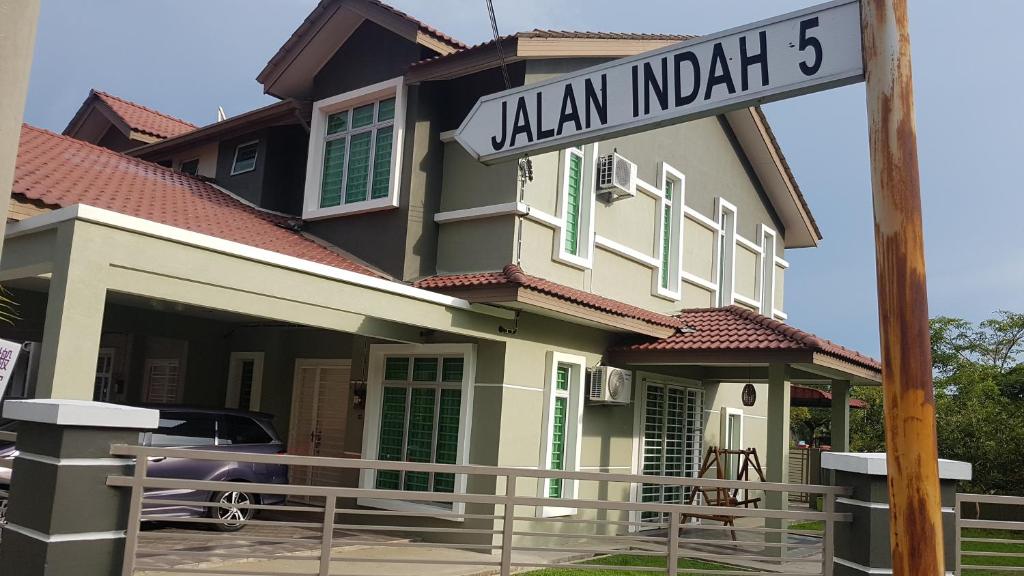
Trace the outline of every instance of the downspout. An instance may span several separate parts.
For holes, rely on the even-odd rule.
[[[525,156],[518,161],[518,196],[517,200],[519,205],[525,204],[525,188],[528,181],[532,182],[533,178],[533,172],[532,161],[529,156]],[[523,241],[523,227],[525,214],[517,213],[517,240],[515,262],[517,266],[521,266],[521,260]]]

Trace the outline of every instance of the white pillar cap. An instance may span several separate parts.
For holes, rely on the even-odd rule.
[[[81,400],[59,399],[30,399],[28,400],[9,400],[4,403],[3,416],[8,419],[66,426],[73,426],[103,428],[153,429],[158,427],[159,411],[115,404]]]
[[[821,452],[821,464],[822,468],[845,471],[869,475],[882,476],[887,476],[887,466],[886,453],[881,452],[877,453]],[[939,479],[958,480],[970,480],[972,476],[972,465],[966,462],[943,459],[939,459]]]

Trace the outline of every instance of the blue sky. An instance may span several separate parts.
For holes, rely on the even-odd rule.
[[[1024,54],[1016,44],[1024,3],[1007,0],[991,0],[981,3],[946,0],[910,0],[931,314],[981,319],[997,309],[1024,311],[1024,252],[1020,249],[1024,196],[1019,175],[1024,119],[1016,112]],[[55,131],[62,130],[92,86],[200,124],[214,121],[218,105],[233,115],[269,102],[254,77],[316,3],[309,0],[43,0],[25,121]],[[857,85],[768,105],[766,112],[826,239],[816,249],[789,250],[785,297],[790,323],[875,355],[878,339],[872,215],[863,85]],[[533,28],[706,34],[814,4],[806,0],[634,0],[628,1],[494,0],[502,33]],[[392,0],[395,6],[472,45],[490,36],[483,0]]]

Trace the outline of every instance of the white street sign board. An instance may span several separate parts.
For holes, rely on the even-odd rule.
[[[0,339],[0,399],[5,392],[11,377],[22,346],[21,344]]]
[[[528,153],[563,148],[717,114],[734,109],[863,81],[859,0],[838,0],[635,56],[606,63],[545,81],[480,98],[454,136],[473,157],[489,164]]]

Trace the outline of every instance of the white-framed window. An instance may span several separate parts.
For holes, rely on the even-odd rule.
[[[773,311],[774,305],[776,258],[776,243],[777,235],[774,230],[762,224],[760,225],[761,233],[761,245],[762,249],[760,270],[761,274],[760,285],[760,298],[761,306],[760,313],[769,317],[774,317]]]
[[[146,359],[144,363],[145,387],[145,402],[156,404],[174,404],[180,402],[182,390],[180,368],[180,361],[176,358],[168,359]]]
[[[229,372],[225,407],[255,411],[259,411],[262,388],[262,380],[264,356],[264,352],[232,352],[230,356]]]
[[[402,146],[405,121],[406,95],[404,79],[400,77],[315,102],[312,116],[303,213],[304,218],[318,218],[397,207],[399,194]]]
[[[722,198],[718,198],[716,205],[717,220],[719,224],[719,234],[716,249],[717,290],[718,297],[717,304],[721,306],[727,306],[734,303],[734,279],[735,275],[734,258],[736,239],[736,207]]]
[[[585,357],[549,351],[546,360],[546,376],[543,427],[545,441],[541,448],[541,469],[571,471],[579,470],[580,461],[583,402],[583,391],[586,363]],[[548,479],[539,483],[540,497],[575,499],[578,494],[578,483],[570,479]],[[576,508],[547,506],[538,510],[538,514],[543,517],[571,515],[576,513]]]
[[[370,346],[366,407],[362,453],[366,459],[468,465],[475,363],[475,344],[430,344],[426,345],[376,344]],[[363,470],[359,485],[364,488],[457,493],[465,492],[467,480],[465,474],[411,472],[396,470]],[[465,503],[429,503],[360,498],[358,504],[395,510],[426,510],[463,512]]]
[[[198,174],[199,164],[199,158],[194,158],[189,160],[183,161],[179,166],[179,171],[185,174],[192,175],[194,176]],[[236,159],[237,157],[237,150],[236,152]]]
[[[596,163],[597,145],[589,145],[585,148],[573,147],[562,151],[560,199],[561,228],[554,254],[555,260],[579,268],[590,268],[592,264],[592,249],[594,242],[594,182],[593,173]]]
[[[657,225],[659,263],[654,293],[659,296],[673,300],[681,299],[682,241],[683,214],[685,203],[685,176],[680,172],[666,163],[661,163],[660,180],[661,195]]]
[[[259,140],[241,143],[236,147],[232,165],[231,176],[253,171],[255,169],[258,156]]]

